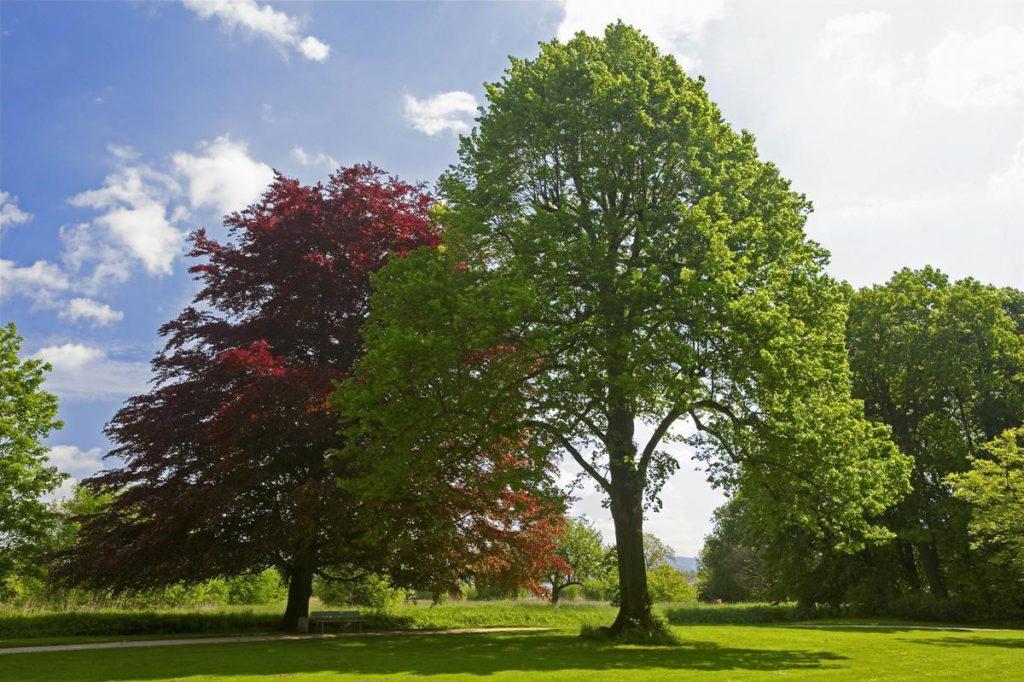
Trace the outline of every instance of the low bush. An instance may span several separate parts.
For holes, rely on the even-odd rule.
[[[280,614],[248,612],[102,611],[33,612],[0,612],[0,639],[115,635],[120,636],[184,634],[271,632],[276,628],[281,618]]]
[[[745,624],[795,621],[805,619],[807,615],[801,613],[795,604],[740,603],[736,604],[712,604],[694,603],[667,607],[664,612],[669,623],[675,625],[700,624]]]
[[[375,575],[369,575],[361,579],[349,582],[332,582],[318,580],[314,587],[314,593],[323,604],[333,606],[360,606],[375,609],[388,609],[393,608],[407,601],[409,594],[406,590],[392,587],[386,578]]]

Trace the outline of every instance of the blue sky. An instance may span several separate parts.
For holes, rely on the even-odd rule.
[[[101,427],[125,397],[145,386],[148,360],[160,345],[155,330],[188,302],[195,288],[186,274],[182,236],[196,226],[218,227],[220,214],[255,197],[273,168],[310,180],[321,178],[335,165],[369,160],[408,179],[431,181],[454,159],[458,133],[468,128],[484,82],[498,79],[509,55],[532,57],[539,41],[597,29],[618,17],[635,24],[694,73],[702,73],[727,119],[756,133],[761,150],[816,203],[808,232],[833,251],[832,272],[860,286],[884,280],[895,268],[933,263],[955,275],[1024,288],[1024,2],[740,2],[697,0],[692,2],[342,3],[189,0],[185,2],[3,2],[0,6],[0,188],[3,220],[0,316],[19,325],[27,353],[49,359],[55,367],[50,386],[61,398],[65,428],[51,437],[54,460],[78,478],[95,470],[106,447]],[[696,552],[718,498],[679,451],[685,467],[666,488],[664,508],[648,526],[684,553]],[[586,493],[578,507],[610,529],[596,494]]]

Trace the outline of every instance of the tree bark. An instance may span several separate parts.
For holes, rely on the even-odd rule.
[[[919,594],[921,590],[921,585],[917,567],[912,546],[901,540],[896,540],[895,547],[902,571],[913,594]]]
[[[649,595],[643,543],[643,489],[636,474],[629,480],[623,481],[621,473],[618,481],[613,483],[613,493],[611,501],[611,510],[615,528],[619,583],[619,612],[610,630],[611,636],[618,636],[630,628],[652,633],[654,627],[654,619]]]
[[[552,605],[557,605],[558,603],[559,597],[562,587],[555,587],[553,584],[552,588],[551,601]]]
[[[306,618],[309,614],[309,602],[312,595],[312,586],[315,567],[315,559],[310,551],[295,557],[289,576],[288,596],[286,608],[281,625],[282,630],[288,632],[297,632],[299,618]]]
[[[940,558],[936,547],[934,541],[918,543],[917,548],[920,556],[923,569],[932,595],[937,597],[944,598],[948,597],[948,592],[944,583],[941,568]]]

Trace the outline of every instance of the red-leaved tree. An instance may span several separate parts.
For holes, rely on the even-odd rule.
[[[493,566],[482,558],[491,542],[498,555],[547,535],[554,509],[507,491],[435,490],[433,508],[416,507],[420,517],[401,518],[395,510],[370,508],[338,483],[358,475],[343,457],[332,454],[339,446],[339,416],[326,398],[363,352],[359,329],[367,314],[371,275],[392,255],[439,244],[440,237],[429,216],[430,195],[373,167],[362,165],[339,170],[328,183],[308,186],[278,174],[260,202],[225,219],[232,241],[219,243],[200,230],[193,234],[191,256],[202,261],[190,269],[202,286],[193,304],[161,329],[167,345],[154,360],[154,389],[126,402],[105,430],[115,446],[109,454],[124,463],[85,482],[93,488],[115,493],[111,506],[84,520],[76,546],[59,556],[58,578],[69,584],[126,591],[276,566],[290,586],[283,628],[292,629],[307,612],[314,576],[346,580],[365,570],[393,570],[404,583],[448,586],[454,577],[477,571],[516,576],[515,561]],[[387,537],[422,524],[423,514],[448,530],[435,532],[428,552],[448,558],[445,565],[419,561],[412,551],[390,551]],[[373,532],[385,511],[391,514],[388,533]]]

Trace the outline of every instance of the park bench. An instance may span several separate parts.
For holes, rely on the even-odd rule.
[[[360,633],[363,621],[360,611],[323,611],[321,612],[312,612],[309,618],[309,622],[311,626],[319,625],[319,632],[323,633],[327,624],[332,623],[337,623],[343,625],[356,624]]]

